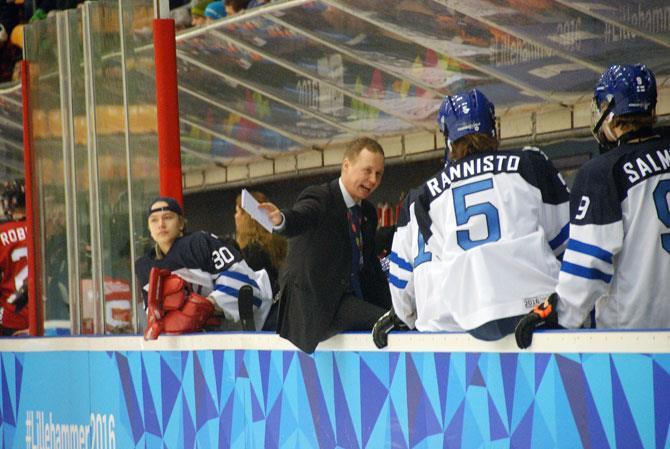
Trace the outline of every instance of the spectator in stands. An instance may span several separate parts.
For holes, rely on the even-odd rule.
[[[286,257],[288,244],[285,238],[269,232],[265,229],[247,213],[241,207],[241,194],[236,197],[235,225],[236,231],[236,241],[240,248],[243,258],[253,270],[265,269],[269,276],[274,296],[279,292],[278,274]],[[277,314],[277,303],[274,303],[264,326],[264,330],[276,330]],[[254,191],[250,194],[260,203],[269,201],[266,195],[258,191]]]
[[[83,0],[37,0],[34,4],[34,10],[30,20],[31,21],[41,20],[47,17],[51,11],[63,10],[76,8],[85,1]]]
[[[169,7],[170,11],[173,11],[179,9],[183,9],[181,8],[190,4],[190,0],[169,0]],[[187,8],[182,8],[185,9]]]
[[[268,3],[270,3],[271,0],[250,0],[248,4],[247,5],[247,9],[251,9],[253,8],[262,6]]]
[[[477,89],[469,92],[445,97],[438,114],[438,122],[449,150],[448,162],[438,174],[427,181],[420,190],[411,192],[406,199],[392,246],[389,282],[394,306],[376,325],[372,335],[378,347],[385,347],[387,331],[402,323],[422,331],[467,331],[479,339],[494,340],[513,332],[518,320],[556,288],[560,263],[557,258],[563,251],[567,237],[569,192],[558,172],[546,156],[537,149],[528,148],[523,151],[498,151],[494,105]]]
[[[595,306],[595,320],[597,328],[670,328],[670,132],[667,128],[655,129],[657,90],[655,76],[646,65],[613,65],[603,73],[594,90],[594,134],[604,153],[584,164],[577,173],[571,193],[570,206],[571,219],[568,245],[562,262],[557,293],[558,322],[562,327],[575,328],[582,326]],[[528,326],[517,331],[517,341],[522,348],[531,344],[532,327]],[[541,323],[530,314],[528,324]]]
[[[175,23],[175,29],[177,32],[185,29],[191,27],[191,13],[189,8],[178,8],[170,11],[170,16],[174,19]]]
[[[12,40],[12,33],[19,24],[20,17],[18,6],[13,3],[7,2],[0,0],[0,83],[12,81],[16,63],[22,58],[22,49]]]
[[[289,238],[289,247],[285,268],[280,278],[281,292],[278,325],[279,334],[293,342],[297,347],[309,353],[314,351],[318,343],[340,332],[350,330],[370,330],[375,322],[390,306],[388,286],[375,251],[374,236],[377,225],[376,209],[367,199],[380,184],[384,169],[384,152],[379,143],[370,138],[359,138],[352,142],[345,152],[340,177],[326,184],[308,187],[299,196],[292,208],[280,210],[273,203],[263,203],[259,206],[267,213],[277,232]]]
[[[228,15],[233,15],[238,13],[248,8],[249,0],[225,0],[225,8]]]
[[[211,0],[193,0],[191,8],[191,24],[194,26],[198,26],[206,24],[205,10],[209,3],[211,3]]]
[[[150,252],[136,261],[136,271],[141,287],[149,287],[152,268],[163,269],[162,273],[169,272],[164,286],[179,278],[187,282],[186,288],[177,290],[184,293],[176,304],[171,300],[169,309],[164,295],[156,298],[144,296],[148,314],[148,322],[144,338],[153,339],[163,332],[176,333],[192,332],[203,329],[217,311],[223,314],[225,319],[235,322],[252,319],[257,330],[262,327],[271,305],[272,293],[269,278],[265,270],[253,271],[242,258],[234,242],[224,242],[212,234],[200,231],[189,234],[184,233],[186,222],[181,207],[174,198],[160,197],[151,202],[147,215],[149,229],[154,245]],[[253,292],[249,305],[253,302],[253,316],[248,316],[238,302],[239,291],[245,286],[250,286]],[[169,289],[160,289],[163,295],[170,293]]]
[[[209,3],[205,9],[205,14],[207,24],[220,19],[227,15],[223,0],[217,0]]]

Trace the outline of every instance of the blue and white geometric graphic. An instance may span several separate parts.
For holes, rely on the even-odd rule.
[[[3,448],[150,448],[163,449],[218,448],[555,448],[670,448],[670,354],[397,353],[389,352],[318,352],[313,355],[290,351],[212,350],[208,351],[182,351],[1,353],[0,360],[1,389],[0,434]]]

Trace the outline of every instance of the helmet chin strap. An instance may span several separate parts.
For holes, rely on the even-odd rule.
[[[445,167],[449,164],[450,156],[450,155],[452,151],[452,147],[451,143],[448,138],[447,134],[444,135],[445,139],[445,151],[444,158],[443,162]]]
[[[609,126],[603,126],[607,120],[608,125],[613,120],[614,99],[612,98],[607,105],[601,114],[600,117],[592,129],[592,133],[599,144],[601,154],[607,151],[615,146],[616,138],[613,132]]]
[[[613,113],[610,112],[607,116],[607,117],[602,126],[603,133],[609,142],[616,142],[618,139],[611,127],[611,125],[613,118]]]
[[[599,119],[595,124],[592,130],[593,135],[597,135],[603,123],[608,117],[613,110],[615,102],[613,97],[609,102],[606,107],[602,112]]]

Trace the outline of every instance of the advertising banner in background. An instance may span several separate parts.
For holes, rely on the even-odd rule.
[[[290,351],[227,350],[195,351],[101,351],[0,353],[1,399],[0,433],[3,448],[51,449],[206,448],[442,448],[509,447],[540,448],[554,447],[585,448],[670,448],[669,429],[670,354],[601,354],[318,352],[312,356]]]

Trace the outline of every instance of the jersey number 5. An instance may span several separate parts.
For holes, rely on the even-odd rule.
[[[471,217],[478,215],[485,215],[487,237],[477,240],[471,239],[470,230],[457,230],[457,242],[460,247],[467,250],[489,242],[493,242],[500,239],[500,222],[497,208],[489,202],[484,202],[467,206],[464,198],[468,195],[488,190],[493,188],[493,179],[485,179],[483,180],[471,183],[453,189],[453,196],[456,220],[456,224],[460,226],[465,224],[469,221]]]
[[[670,193],[670,180],[661,180],[655,188],[653,193],[654,201],[657,213],[659,219],[666,227],[670,228],[670,203],[667,195]],[[661,244],[666,252],[670,253],[670,233],[661,234]]]

